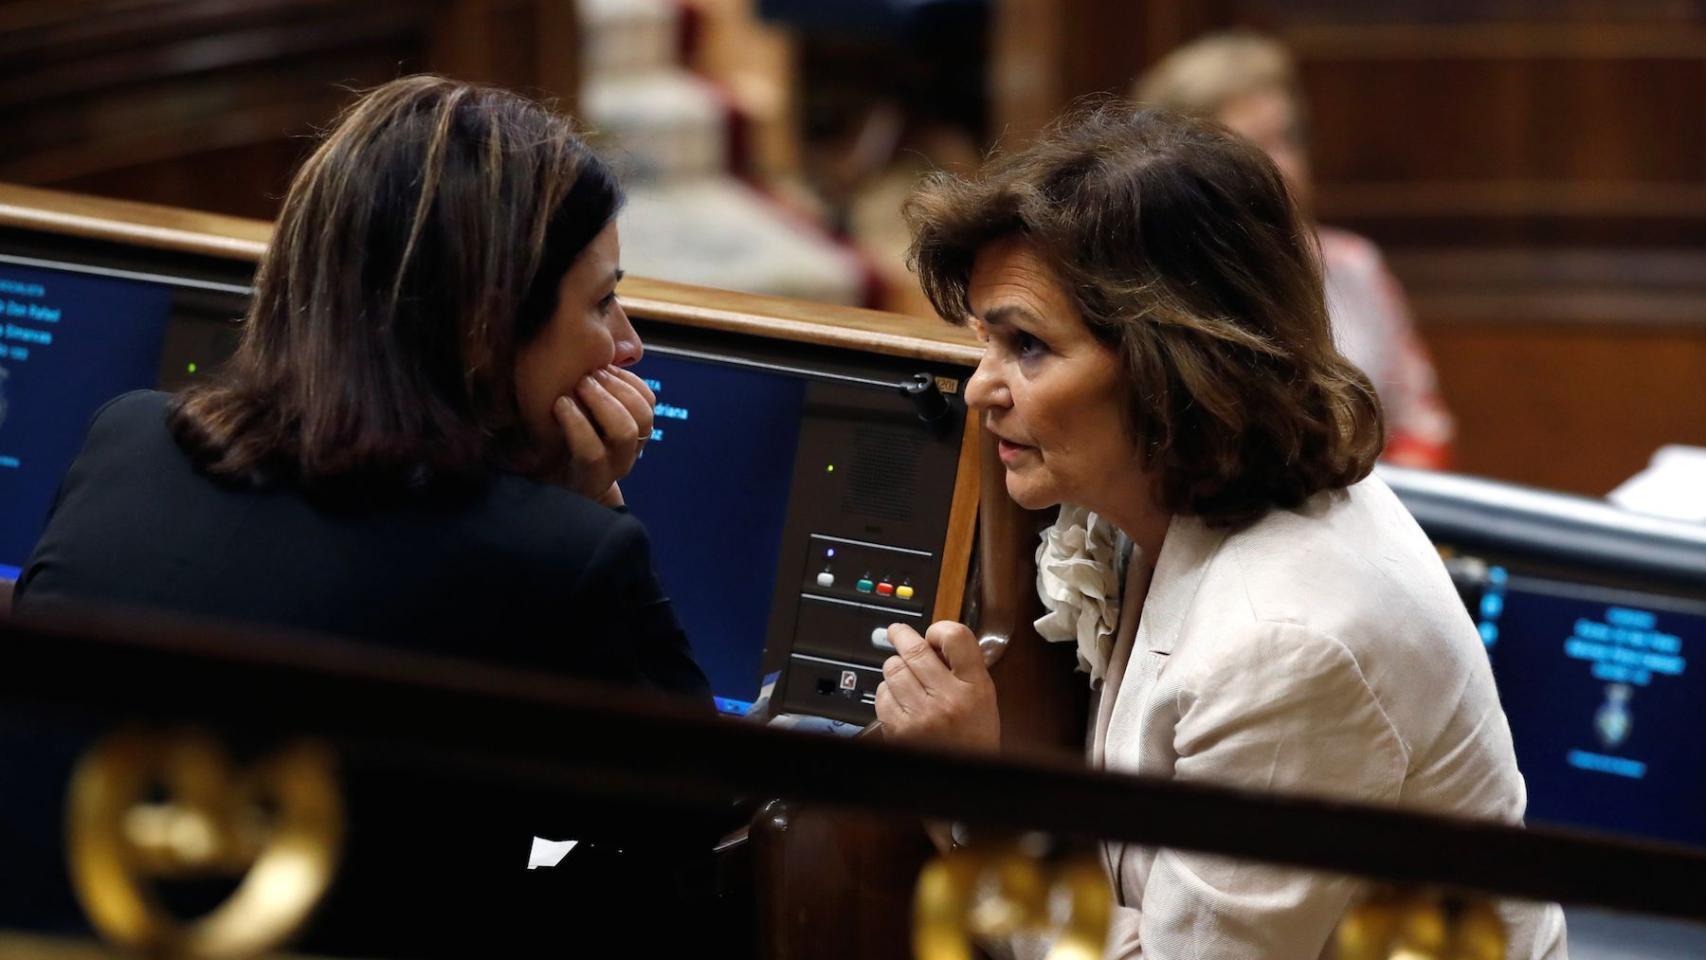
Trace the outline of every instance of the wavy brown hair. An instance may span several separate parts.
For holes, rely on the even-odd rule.
[[[995,240],[1020,235],[1041,254],[1097,339],[1119,353],[1124,367],[1129,431],[1142,448],[1162,506],[1221,525],[1240,525],[1275,507],[1294,507],[1318,491],[1349,486],[1369,473],[1384,443],[1383,414],[1369,379],[1337,352],[1330,330],[1313,231],[1302,219],[1277,170],[1261,151],[1214,125],[1168,113],[1132,111],[1129,105],[1102,103],[1081,108],[1026,149],[993,159],[974,180],[939,174],[918,189],[905,208],[914,235],[910,259],[929,298],[941,316],[960,323],[969,318],[968,282],[977,254]]]
[[[310,489],[396,490],[449,481],[476,481],[495,468],[534,469],[514,390],[516,354],[539,333],[555,309],[558,284],[571,263],[614,216],[622,197],[612,171],[576,136],[568,118],[508,91],[429,76],[410,76],[373,89],[349,106],[295,176],[259,270],[240,346],[216,377],[176,397],[169,420],[178,442],[205,472],[231,482],[291,481]]]

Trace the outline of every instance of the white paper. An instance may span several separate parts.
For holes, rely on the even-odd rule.
[[[1693,522],[1706,522],[1706,448],[1677,445],[1667,445],[1655,453],[1647,468],[1625,482],[1608,495],[1608,500],[1624,509],[1645,514]]]
[[[542,866],[549,867],[556,867],[578,843],[578,840],[554,841],[534,836],[527,869],[531,870]]]

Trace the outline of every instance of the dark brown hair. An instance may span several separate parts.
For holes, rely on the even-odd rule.
[[[905,209],[914,237],[910,258],[928,297],[944,318],[961,323],[969,317],[968,282],[977,253],[996,240],[1020,235],[1042,255],[1096,337],[1121,355],[1129,393],[1127,428],[1141,445],[1163,507],[1220,525],[1239,525],[1276,506],[1293,507],[1320,490],[1345,487],[1368,474],[1384,442],[1381,409],[1369,379],[1339,354],[1332,341],[1313,232],[1299,214],[1275,166],[1260,151],[1212,124],[1160,112],[1134,113],[1127,105],[1102,103],[1086,106],[1022,151],[993,159],[975,180],[938,175],[912,196]]]
[[[531,469],[513,378],[518,352],[538,334],[554,311],[560,279],[578,255],[614,216],[622,198],[614,175],[575,135],[568,118],[510,92],[428,76],[411,76],[377,87],[349,106],[295,176],[260,267],[243,337],[234,356],[214,379],[185,391],[175,401],[169,422],[179,443],[206,473],[234,482],[292,481],[312,490],[352,486],[366,492],[478,479],[494,468]]]

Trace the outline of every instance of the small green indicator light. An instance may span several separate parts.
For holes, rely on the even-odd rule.
[[[187,370],[189,374],[195,374],[198,368],[196,363],[190,362],[187,366]]]
[[[835,471],[835,466],[832,464],[828,464],[825,472],[832,473]]]

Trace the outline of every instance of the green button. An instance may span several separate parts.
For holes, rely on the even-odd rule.
[[[873,581],[869,579],[860,579],[856,585],[856,590],[861,593],[872,593],[875,586]]]

